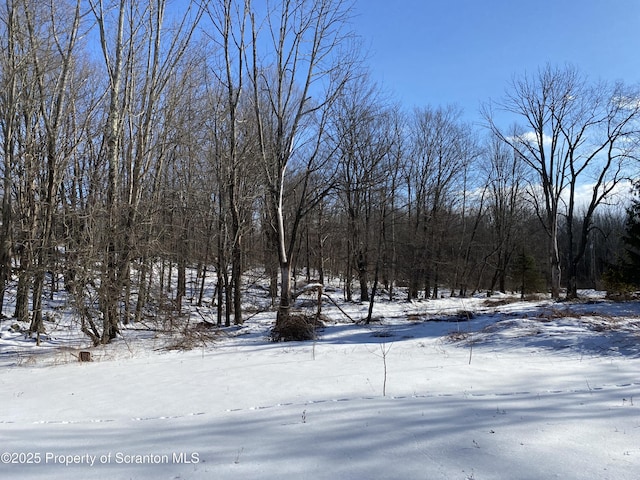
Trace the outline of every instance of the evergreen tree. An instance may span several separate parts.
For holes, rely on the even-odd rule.
[[[625,224],[625,233],[621,238],[624,248],[616,264],[610,266],[603,276],[606,287],[609,293],[620,294],[626,295],[636,290],[640,287],[640,180],[636,180],[633,185],[634,198],[630,206],[627,210],[627,216]]]
[[[633,187],[635,197],[627,211],[626,232],[622,239],[625,246],[625,255],[623,269],[624,280],[629,284],[637,287],[640,286],[640,180],[636,180]]]
[[[512,267],[512,273],[514,280],[518,285],[521,292],[521,298],[524,299],[526,294],[542,291],[544,287],[544,283],[541,276],[534,256],[528,253],[523,249],[521,253],[516,257]]]

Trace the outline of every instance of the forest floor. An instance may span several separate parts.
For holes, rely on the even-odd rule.
[[[515,294],[407,302],[379,299],[374,308],[374,323],[363,325],[368,305],[341,301],[341,291],[328,292],[341,308],[328,301],[322,305],[326,321],[316,341],[275,343],[268,338],[276,313],[265,308],[262,289],[248,295],[246,321],[241,327],[204,328],[213,318],[213,310],[188,306],[179,329],[145,323],[127,326],[112,344],[92,348],[61,296],[49,305],[48,333],[37,347],[11,318],[0,322],[0,478],[133,479],[476,479],[636,479],[640,470],[640,302],[608,302],[600,292],[582,291],[583,301],[558,303],[545,298],[521,302]],[[79,351],[90,351],[93,362],[78,362]],[[312,311],[312,299],[301,300]]]

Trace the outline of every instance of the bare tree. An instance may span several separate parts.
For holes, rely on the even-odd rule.
[[[386,161],[395,140],[392,119],[392,110],[387,108],[376,85],[365,75],[348,84],[332,111],[333,136],[337,146],[336,154],[339,159],[339,177],[337,181],[337,189],[347,217],[346,234],[347,242],[345,284],[347,301],[352,301],[352,281],[355,271],[358,277],[360,288],[360,301],[365,302],[370,300],[368,286],[372,254],[376,241],[373,237],[380,236],[381,230],[374,220],[376,205],[376,193],[381,185],[385,185],[390,173],[387,168],[393,165]]]
[[[598,207],[609,200],[619,185],[630,177],[629,160],[638,160],[640,124],[640,91],[626,87],[618,83],[612,87],[598,86],[592,96],[572,100],[580,104],[579,111],[587,111],[588,124],[582,126],[578,123],[563,125],[562,134],[568,146],[569,186],[566,215],[567,235],[566,255],[568,262],[567,296],[575,299],[578,295],[577,273],[579,263],[583,258],[588,247],[591,233],[594,229],[594,216]],[[578,191],[584,181],[588,182],[589,197],[584,204],[579,204]]]
[[[2,189],[2,223],[0,227],[0,316],[4,305],[5,293],[12,269],[11,261],[13,238],[13,217],[12,210],[13,170],[17,160],[17,143],[16,132],[19,120],[18,115],[19,104],[18,100],[20,75],[19,43],[17,37],[19,35],[18,16],[14,2],[6,2],[2,11],[1,36],[3,43],[0,53],[1,64],[0,69],[1,88],[0,93],[0,124],[2,139],[2,156],[3,160],[2,169],[3,178]]]
[[[128,288],[130,269],[136,237],[134,231],[138,225],[139,206],[142,198],[143,188],[154,161],[162,161],[163,156],[153,149],[154,127],[161,123],[163,94],[185,51],[202,12],[199,8],[193,15],[191,2],[172,32],[164,28],[166,0],[146,3],[134,0],[120,0],[113,8],[105,7],[102,0],[91,0],[90,4],[100,33],[100,41],[108,83],[108,106],[103,138],[102,152],[108,166],[108,184],[105,206],[107,238],[100,290],[100,300],[103,317],[103,330],[100,341],[106,344],[118,334],[120,316],[118,310],[119,300],[123,300],[128,309],[128,298],[123,298],[123,292]]]
[[[635,136],[638,111],[637,95],[625,93],[619,86],[612,90],[601,85],[592,85],[573,67],[554,68],[548,65],[533,76],[527,75],[513,81],[510,92],[500,107],[522,119],[525,123],[517,135],[505,134],[495,123],[490,108],[486,108],[484,114],[492,131],[511,147],[533,172],[530,196],[542,225],[547,233],[552,296],[559,298],[561,284],[562,248],[559,241],[561,215],[565,213],[567,225],[573,225],[576,201],[576,188],[581,182],[591,181],[592,196],[582,222],[581,244],[576,250],[572,231],[565,252],[570,261],[572,271],[583,254],[594,211],[623,178],[623,163],[634,155],[627,141]],[[575,273],[570,272],[568,296],[576,296]]]
[[[444,257],[444,248],[448,240],[447,235],[452,225],[451,217],[459,192],[464,190],[464,173],[469,162],[477,153],[470,147],[470,129],[460,121],[460,111],[455,107],[450,107],[434,109],[427,107],[415,110],[411,125],[411,155],[413,160],[407,167],[405,174],[408,190],[408,213],[411,230],[407,241],[410,248],[407,269],[409,281],[409,298],[416,298],[422,281],[426,297],[438,296]]]
[[[11,274],[11,254],[18,258],[17,269],[18,281],[14,316],[21,321],[29,321],[29,294],[33,271],[33,256],[38,215],[38,182],[43,146],[39,141],[40,111],[36,77],[33,62],[39,48],[41,52],[47,51],[46,40],[51,40],[48,35],[41,39],[34,34],[30,35],[25,20],[25,9],[34,8],[34,4],[22,1],[6,2],[6,9],[3,13],[6,47],[3,51],[2,77],[3,81],[2,101],[3,167],[3,223],[2,228],[3,240],[2,255],[3,269],[2,273],[3,291]],[[31,17],[38,15],[42,19],[42,7],[31,13]],[[48,68],[54,69],[53,64],[48,64]]]
[[[2,59],[2,126],[4,167],[2,229],[2,245],[0,249],[0,274],[3,293],[11,270],[10,262],[13,238],[18,245],[17,252],[20,259],[18,291],[16,301],[16,316],[21,320],[28,320],[28,293],[32,290],[32,312],[30,332],[39,334],[44,331],[42,312],[45,276],[47,270],[55,272],[50,263],[54,260],[53,249],[54,216],[59,206],[58,193],[66,163],[75,148],[73,133],[68,131],[68,120],[74,96],[73,82],[83,80],[76,74],[75,55],[80,19],[80,2],[46,2],[10,1],[5,3],[3,15],[5,50]]]
[[[239,111],[243,97],[245,70],[244,62],[246,58],[246,29],[251,1],[237,2],[230,0],[225,0],[219,3],[210,3],[207,10],[209,19],[214,27],[216,35],[211,37],[222,53],[222,74],[216,77],[224,90],[225,117],[224,126],[220,133],[226,137],[221,144],[225,146],[220,150],[221,172],[224,172],[224,180],[231,222],[230,227],[231,255],[234,323],[242,324],[242,306],[243,240],[245,227],[243,219],[247,217],[242,208],[242,186],[241,169],[248,165],[247,156],[248,143],[240,144],[241,124],[247,123],[247,118],[241,116]],[[248,174],[243,178],[249,178]]]
[[[248,65],[248,75],[253,92],[253,104],[258,131],[259,157],[264,169],[267,208],[277,242],[281,286],[278,322],[288,316],[291,300],[291,256],[301,216],[308,211],[308,181],[327,156],[319,156],[323,126],[317,119],[339,95],[345,82],[351,75],[353,60],[349,52],[345,28],[350,9],[344,0],[282,0],[274,4],[266,2],[266,18],[261,21],[256,18],[255,12],[251,12],[252,41],[251,60]],[[302,176],[299,183],[299,207],[289,223],[285,217],[285,202],[287,179],[297,152],[303,144],[312,145],[302,162]],[[314,138],[310,136],[309,129],[315,126]],[[270,50],[266,53],[260,52],[263,46]]]
[[[39,48],[34,48],[32,59],[40,102],[39,108],[44,128],[46,172],[39,236],[40,240],[34,249],[35,259],[35,273],[33,283],[33,299],[32,303],[33,313],[31,321],[30,332],[40,332],[44,330],[42,311],[42,300],[45,276],[52,247],[53,219],[58,204],[56,199],[61,182],[65,164],[75,146],[67,141],[73,138],[68,131],[64,131],[63,127],[69,114],[69,86],[73,73],[73,63],[78,35],[81,13],[80,9],[81,3],[77,0],[75,4],[66,5],[58,2],[51,2],[47,7],[51,40],[51,48],[60,57],[53,83],[49,81],[51,74],[40,59],[41,53]],[[27,8],[25,14],[30,41],[35,46],[41,41],[38,37],[40,19],[34,18],[31,11]]]
[[[471,281],[479,276],[478,248],[480,229],[484,215],[486,196],[486,184],[485,179],[477,174],[477,162],[480,152],[476,137],[468,126],[461,124],[461,132],[465,132],[457,140],[458,145],[460,169],[459,178],[455,186],[460,189],[454,206],[456,213],[450,220],[458,219],[453,224],[453,237],[449,248],[453,268],[449,267],[449,283],[451,287],[451,295],[454,295],[454,289],[458,288],[458,294],[462,297],[467,296],[470,288],[477,289]]]
[[[489,289],[492,293],[496,289],[505,294],[507,287],[507,278],[512,260],[519,245],[519,234],[522,230],[523,210],[526,204],[526,200],[524,196],[526,188],[523,163],[516,152],[495,135],[491,135],[487,146],[485,150],[486,166],[485,172],[487,180],[487,210],[489,225],[492,232],[492,247],[486,254],[485,263],[490,262],[493,268],[493,273]]]

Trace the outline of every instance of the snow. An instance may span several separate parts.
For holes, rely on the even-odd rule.
[[[290,479],[541,479],[636,479],[640,470],[640,303],[610,303],[596,292],[582,292],[591,301],[554,303],[547,299],[522,302],[511,296],[448,298],[410,303],[379,301],[374,311],[377,321],[369,326],[352,322],[328,301],[322,310],[331,320],[315,342],[269,343],[268,334],[275,312],[258,312],[241,327],[224,328],[214,339],[204,338],[190,350],[168,349],[177,339],[136,326],[123,330],[123,337],[104,347],[90,348],[71,315],[59,304],[40,347],[11,328],[16,320],[4,319],[0,325],[0,427],[2,435],[0,478],[131,479]],[[365,318],[368,305],[338,303],[353,320]],[[77,362],[79,350],[90,349],[94,362]],[[191,322],[202,320],[193,307]]]

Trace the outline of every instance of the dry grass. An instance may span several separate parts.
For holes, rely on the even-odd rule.
[[[524,300],[519,296],[508,297],[504,298],[489,298],[483,302],[483,305],[489,307],[509,305],[511,304],[523,302],[533,302],[550,299],[548,295],[542,294],[536,293],[538,294],[526,294]]]

